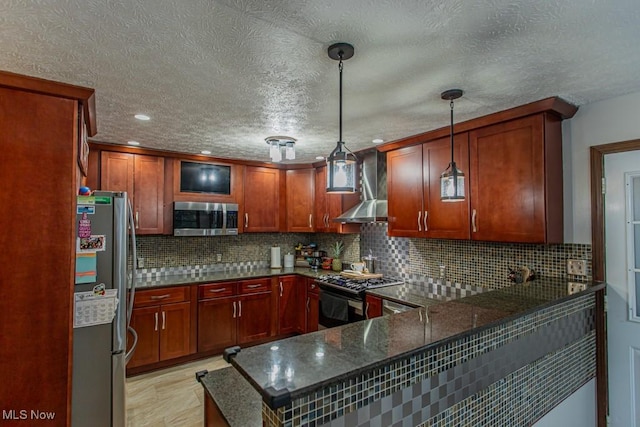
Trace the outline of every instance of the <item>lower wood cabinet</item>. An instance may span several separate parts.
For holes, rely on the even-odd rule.
[[[191,306],[188,287],[176,287],[174,288],[164,288],[145,291],[138,291],[132,312],[131,325],[138,335],[138,342],[132,358],[126,367],[130,368],[146,365],[187,355],[190,353],[190,339],[191,323],[190,318]]]
[[[278,277],[278,334],[283,335],[295,333],[303,333],[305,329],[305,298],[306,279],[295,275],[283,276]]]
[[[306,295],[306,322],[305,333],[318,331],[319,325],[319,288],[314,279],[307,278]]]
[[[365,305],[365,318],[369,319],[382,316],[383,307],[382,303],[382,299],[378,297],[370,295],[366,295],[365,300],[366,298]]]
[[[198,298],[198,352],[222,351],[227,347],[240,344],[246,344],[267,339],[272,335],[272,301],[271,282],[269,278],[233,282],[228,282],[199,285]]]

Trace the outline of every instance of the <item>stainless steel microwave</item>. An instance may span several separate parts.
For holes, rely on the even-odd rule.
[[[207,236],[238,235],[238,204],[222,203],[180,202],[174,202],[173,217],[173,232],[174,236]]]

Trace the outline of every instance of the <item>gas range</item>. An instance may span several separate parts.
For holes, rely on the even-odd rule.
[[[384,277],[372,279],[357,279],[347,278],[338,274],[326,274],[318,277],[316,281],[321,287],[330,288],[334,290],[339,290],[363,298],[366,290],[382,287],[396,285],[404,283],[403,279],[395,277]]]

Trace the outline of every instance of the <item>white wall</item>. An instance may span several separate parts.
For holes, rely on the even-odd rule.
[[[640,92],[631,94],[622,96],[581,106],[575,116],[571,119],[563,122],[564,201],[565,216],[564,237],[565,243],[591,244],[591,222],[590,175],[590,160],[589,147],[597,145],[636,139],[640,139]]]
[[[596,427],[596,418],[595,379],[593,379],[579,389],[532,426],[537,427],[556,427],[560,426],[569,427]]]

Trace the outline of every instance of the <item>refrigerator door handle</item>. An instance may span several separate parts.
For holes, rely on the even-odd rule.
[[[135,264],[137,259],[135,225],[131,203],[129,198],[127,196],[127,201],[128,221],[130,233],[130,239],[133,263],[130,278],[129,299],[126,314],[126,331],[131,334],[133,338],[133,343],[125,355],[125,366],[133,356],[138,343],[138,337],[137,333],[130,324],[131,322],[132,312],[135,298],[136,282]],[[126,297],[122,296],[121,300],[126,301]],[[156,331],[157,329],[157,317],[156,319]]]

